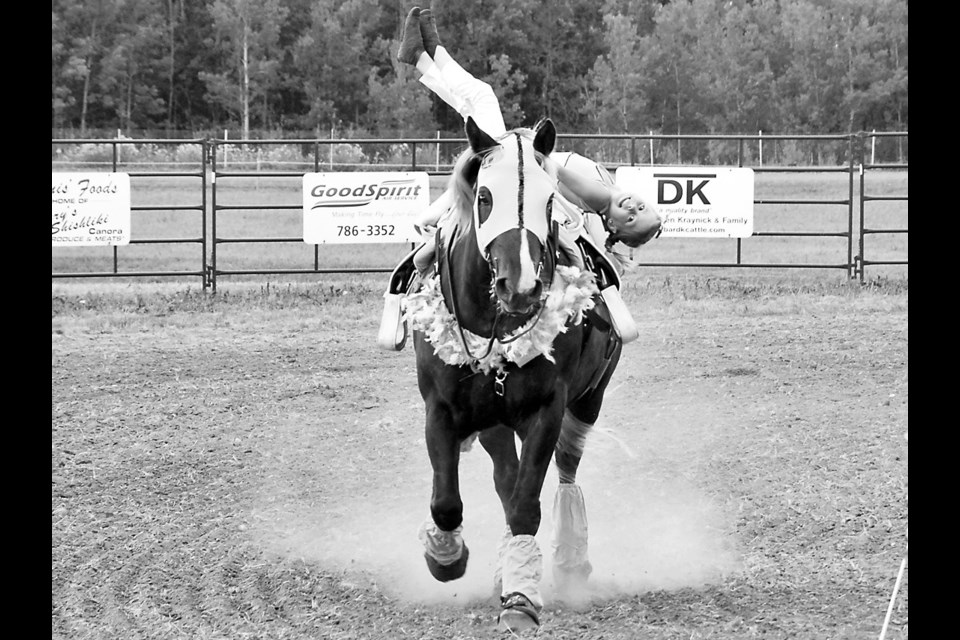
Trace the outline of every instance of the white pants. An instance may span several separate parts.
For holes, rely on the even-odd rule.
[[[445,102],[458,111],[465,121],[468,116],[472,117],[480,128],[494,138],[502,136],[506,131],[498,99],[490,85],[474,77],[457,63],[442,46],[438,46],[432,59],[426,54],[421,55],[416,66],[423,75],[419,80]]]

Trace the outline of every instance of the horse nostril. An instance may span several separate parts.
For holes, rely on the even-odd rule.
[[[538,279],[535,283],[530,294],[530,298],[540,298],[543,289],[543,285],[542,281]]]
[[[535,281],[534,285],[528,290],[524,291],[517,291],[510,286],[508,277],[497,277],[494,283],[494,293],[509,312],[519,312],[526,311],[540,299],[543,288],[543,283],[539,280]]]
[[[498,298],[505,299],[509,295],[509,291],[506,277],[498,277],[495,282],[494,289],[496,294]]]

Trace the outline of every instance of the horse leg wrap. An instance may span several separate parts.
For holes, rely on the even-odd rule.
[[[592,570],[588,557],[588,526],[584,500],[581,488],[576,484],[560,483],[558,487],[553,506],[553,517],[554,525],[552,541],[552,551],[554,575],[559,587],[564,588],[572,581],[585,582]]]
[[[462,539],[462,525],[451,531],[445,531],[439,528],[432,519],[428,518],[421,526],[418,536],[425,548],[425,558],[431,574],[439,581],[445,582],[462,577],[465,572],[469,555],[469,551]]]
[[[494,576],[494,587],[495,595],[499,596],[502,592],[502,569],[503,557],[506,546],[509,541],[513,536],[510,526],[506,524],[503,533],[497,547],[497,554],[498,560]]]
[[[542,576],[542,553],[534,536],[526,534],[512,536],[505,544],[501,560],[502,581],[501,596],[505,600],[515,593],[520,593],[528,599],[537,612],[542,608],[543,602],[540,591],[540,583]]]

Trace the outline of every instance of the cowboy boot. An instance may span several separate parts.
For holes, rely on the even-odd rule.
[[[420,32],[423,45],[428,55],[433,59],[437,46],[441,46],[436,25],[434,16],[430,8],[422,10],[420,14]]]
[[[420,32],[420,27],[419,20],[421,13],[420,7],[413,7],[408,14],[404,24],[402,40],[397,55],[398,60],[407,64],[416,65],[420,55],[424,50],[423,41]]]

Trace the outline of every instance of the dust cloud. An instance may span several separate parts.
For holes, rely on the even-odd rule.
[[[581,603],[653,591],[702,586],[720,581],[725,574],[737,570],[740,561],[730,532],[732,514],[722,514],[687,475],[678,468],[683,461],[660,459],[653,451],[640,455],[633,452],[640,448],[601,429],[591,434],[577,480],[584,494],[589,524],[589,555],[593,567],[588,592],[581,597]],[[399,599],[412,602],[468,604],[493,597],[497,545],[505,527],[503,513],[492,483],[492,462],[478,444],[461,456],[460,475],[464,512],[463,537],[471,553],[465,577],[442,584],[429,575],[417,535],[420,524],[429,516],[430,472],[425,454],[398,473],[396,482],[342,505],[336,511],[295,507],[273,515],[275,531],[284,532],[266,544],[283,553],[343,574],[345,580],[365,583]],[[554,598],[550,561],[551,511],[558,481],[556,470],[551,465],[541,495],[543,523],[537,536],[544,558],[543,598],[548,606]]]

